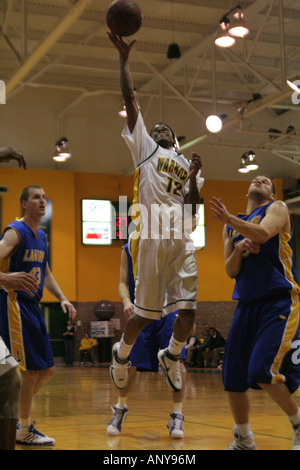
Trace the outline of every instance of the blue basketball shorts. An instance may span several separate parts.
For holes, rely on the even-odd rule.
[[[299,327],[299,300],[297,294],[289,294],[282,297],[249,303],[238,302],[226,343],[222,373],[225,391],[238,392],[244,392],[249,388],[259,388],[259,383],[272,384],[279,382],[285,383],[291,393],[295,392],[298,388],[300,383],[300,350]]]
[[[53,354],[48,333],[43,314],[37,302],[26,301],[17,296],[14,291],[9,293],[0,295],[0,333],[5,343],[13,356],[19,364],[20,370],[43,370],[54,366]]]
[[[168,314],[159,320],[154,320],[142,330],[133,347],[130,354],[131,365],[137,367],[137,370],[157,372],[159,367],[157,354],[160,349],[165,349],[169,344],[170,339],[173,332],[173,326],[177,313],[173,311],[173,313]],[[183,348],[181,354],[181,358],[185,360],[185,348]]]

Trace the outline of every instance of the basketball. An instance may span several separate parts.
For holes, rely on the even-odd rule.
[[[108,27],[112,33],[121,36],[129,36],[135,34],[140,28],[142,24],[143,19],[143,15],[141,10],[139,6],[134,2],[130,0],[114,0],[109,6],[107,10],[106,17],[106,22]]]

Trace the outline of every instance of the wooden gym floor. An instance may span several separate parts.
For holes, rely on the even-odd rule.
[[[103,365],[86,368],[57,366],[55,376],[36,396],[33,404],[31,418],[36,421],[36,429],[56,439],[56,444],[51,447],[38,447],[39,450],[101,450],[110,451],[155,450],[159,451],[224,450],[232,440],[232,427],[233,423],[226,396],[222,386],[221,371],[213,369],[187,369],[187,379],[186,394],[183,406],[183,413],[185,417],[185,435],[183,440],[170,439],[166,425],[172,410],[172,395],[165,382],[162,372],[154,373],[137,373],[134,386],[128,397],[129,415],[123,423],[121,435],[110,438],[105,431],[111,416],[111,407],[117,403],[117,393],[110,380],[108,366]],[[277,406],[261,391],[251,391],[251,422],[258,450],[291,450],[292,432],[290,423]],[[16,450],[32,450],[32,447],[16,445]],[[300,406],[300,392],[295,396]]]

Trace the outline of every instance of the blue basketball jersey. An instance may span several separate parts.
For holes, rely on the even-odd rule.
[[[130,299],[133,304],[134,302],[134,298],[135,284],[133,272],[132,259],[129,249],[129,243],[128,243],[123,246],[123,248],[126,253],[128,261],[128,273],[129,287]]]
[[[300,293],[292,250],[290,245],[292,234],[281,230],[280,232],[265,243],[260,245],[260,252],[257,254],[252,254],[246,251],[243,255],[243,261],[242,268],[235,279],[235,285],[232,298],[246,302],[271,297],[289,292]],[[265,216],[267,208],[274,202],[271,202],[255,209],[250,215],[242,214],[238,215],[239,218],[248,222],[259,224]],[[227,225],[227,231],[233,246],[245,237]]]
[[[15,220],[6,227],[1,238],[3,238],[5,231],[9,229],[14,229],[19,235],[19,244],[15,252],[7,259],[0,263],[0,268],[2,272],[19,272],[23,271],[32,274],[36,279],[38,283],[38,290],[34,297],[30,296],[23,291],[17,291],[18,295],[19,296],[27,300],[34,301],[32,300],[38,301],[41,299],[43,292],[46,266],[47,262],[47,242],[45,233],[40,229],[38,229],[37,236],[27,224],[20,220]]]

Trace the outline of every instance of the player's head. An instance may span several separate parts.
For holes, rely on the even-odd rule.
[[[254,178],[249,187],[248,193],[248,197],[254,196],[257,197],[259,196],[259,199],[264,200],[274,200],[276,192],[274,184],[272,180],[269,176],[265,175],[261,175]]]
[[[25,213],[30,213],[37,216],[43,216],[45,212],[46,204],[46,199],[44,191],[42,187],[37,185],[29,185],[22,190],[20,196],[20,203],[22,208],[23,216]]]
[[[176,152],[178,150],[179,144],[178,146],[178,141],[175,133],[171,127],[165,123],[163,122],[159,122],[154,125],[150,131],[150,135],[160,146],[164,148],[169,149],[173,148]]]

